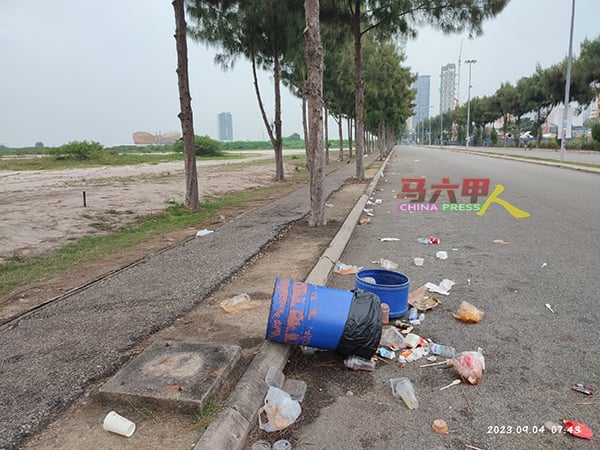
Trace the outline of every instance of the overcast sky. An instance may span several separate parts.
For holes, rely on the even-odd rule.
[[[0,0],[0,143],[11,147],[30,146],[40,140],[47,146],[60,145],[73,140],[96,140],[107,146],[132,143],[132,132],[142,130],[154,133],[180,130],[174,33],[174,17],[170,0]],[[467,59],[478,59],[472,67],[472,97],[493,94],[503,81],[513,82],[533,73],[537,62],[546,68],[567,56],[571,0],[512,0],[506,8],[495,20],[485,23],[483,37],[471,41],[465,36],[446,36],[429,29],[422,30],[416,40],[408,43],[406,64],[416,73],[431,75],[431,94],[432,114],[437,116],[439,109],[439,77],[441,66],[451,62],[458,63],[462,43],[461,103],[466,101],[468,77]],[[189,42],[189,60],[195,133],[217,137],[217,113],[227,111],[233,114],[234,139],[247,140],[266,139],[253,90],[250,65],[241,59],[232,72],[224,72],[213,63],[214,51],[194,42]],[[585,38],[594,39],[600,35],[600,0],[576,0],[575,28],[573,50],[578,55],[580,42]],[[289,135],[295,132],[302,134],[300,102],[286,91],[283,100],[283,134]],[[270,116],[273,110],[272,84],[268,74],[262,74],[261,85]]]

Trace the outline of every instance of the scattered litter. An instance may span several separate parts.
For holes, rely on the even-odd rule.
[[[543,268],[547,266],[547,264],[545,261],[541,266],[541,268]]]
[[[252,446],[252,450],[271,450],[271,446],[269,442],[262,440],[258,440],[260,441],[256,441]]]
[[[440,391],[459,384],[461,383],[461,381],[460,379],[456,379],[449,384],[439,389]]]
[[[555,313],[555,312],[552,307],[549,303],[546,303],[545,306],[547,308],[553,313]]]
[[[268,432],[280,431],[286,428],[295,422],[301,413],[301,408],[299,402],[292,399],[288,393],[280,389],[274,387],[270,387],[265,398],[264,405],[259,411],[258,418],[260,428]],[[263,414],[266,415],[267,422],[263,422]]]
[[[378,239],[382,242],[400,241],[400,239],[398,238],[389,237],[386,237]]]
[[[467,279],[467,285],[470,286],[471,284],[471,279]]]
[[[426,285],[424,285],[414,290],[413,292],[409,293],[408,302],[411,306],[415,306],[420,311],[426,311],[431,309],[435,307],[440,303],[439,299],[433,296],[428,294]]]
[[[386,325],[389,323],[389,313],[390,309],[389,305],[385,303],[381,303],[382,317],[382,322],[385,326]]]
[[[290,379],[286,379],[283,385],[282,389],[289,394],[292,399],[297,401],[302,402],[305,396],[307,386],[306,382],[302,380]]]
[[[433,362],[437,361],[437,357],[433,355],[430,356],[426,358],[428,361]]]
[[[423,266],[424,262],[424,258],[420,257],[415,257],[414,260],[414,264],[417,266]]]
[[[408,347],[414,348],[420,345],[422,338],[416,334],[410,333],[404,337],[404,341]]]
[[[325,206],[328,207],[334,207],[334,204],[329,203],[325,203]]]
[[[370,218],[368,217],[361,217],[359,221],[359,225],[365,225],[369,223],[370,222]]]
[[[395,397],[401,397],[409,409],[418,409],[418,401],[415,396],[414,389],[410,380],[406,377],[396,378],[390,379],[390,383],[392,388],[392,392]]]
[[[183,387],[179,384],[176,384],[172,385],[167,385],[162,389],[168,392],[179,392],[183,391]]]
[[[300,348],[303,354],[306,355],[314,355],[317,351],[318,349],[313,347],[301,345]]]
[[[374,371],[376,366],[374,361],[360,357],[355,355],[351,355],[344,360],[344,363],[346,367],[353,370]]]
[[[273,444],[273,450],[291,450],[292,447],[290,442],[286,439],[282,439],[277,441]]]
[[[570,434],[577,437],[585,439],[591,439],[593,436],[593,432],[588,426],[584,424],[579,422],[571,421],[564,419],[562,419],[565,426],[565,431]]]
[[[402,351],[399,356],[398,359],[401,363],[405,363],[415,361],[424,357],[428,355],[429,351],[428,347],[418,347],[414,348],[408,348]]]
[[[374,203],[377,204],[377,205],[382,204],[382,199],[375,199]]]
[[[265,381],[268,387],[275,387],[281,389],[285,381],[285,377],[282,371],[273,366],[270,366],[265,376]]]
[[[454,347],[438,344],[432,342],[429,346],[430,353],[444,357],[448,358],[452,358],[456,356],[456,351]]]
[[[398,350],[403,349],[407,347],[404,336],[400,332],[396,327],[388,326],[383,328],[380,345],[387,347],[393,350]]]
[[[366,215],[371,217],[374,216],[373,211],[373,209],[371,208],[366,208],[364,209],[363,210],[363,211]]]
[[[377,355],[378,355],[386,359],[390,359],[391,360],[395,359],[396,356],[394,351],[390,350],[385,347],[379,347],[377,350]]]
[[[260,301],[252,301],[247,293],[242,293],[221,302],[220,305],[227,313],[233,313],[250,309],[254,308],[260,305]]]
[[[415,159],[414,162],[419,162],[420,160],[419,159]]]
[[[573,390],[583,393],[587,395],[592,395],[593,393],[593,388],[591,387],[586,386],[580,383],[577,383],[570,388]]]
[[[367,277],[361,277],[360,279],[364,282],[366,283],[377,284],[375,278],[366,276]]]
[[[394,270],[398,268],[398,264],[390,260],[389,260],[382,258],[379,261],[381,265],[382,268],[388,270]]]
[[[435,419],[432,425],[433,430],[439,433],[443,434],[447,434],[449,433],[447,424],[444,420],[440,419]]]
[[[440,243],[440,239],[434,236],[431,236],[427,237],[418,238],[417,241],[418,242],[424,244],[438,244]]]
[[[421,368],[432,367],[441,365],[445,364],[446,365],[451,365],[451,360],[443,360],[445,361],[436,362],[429,364],[420,365],[419,367]],[[427,358],[428,360],[430,359],[428,358]]]
[[[355,274],[359,272],[358,271],[362,269],[362,267],[358,267],[355,265],[351,265],[345,264],[339,261],[335,264],[334,268],[334,272],[341,275]]]
[[[484,312],[478,309],[478,308],[466,301],[462,301],[457,311],[454,315],[454,317],[464,322],[471,323],[479,323],[482,319],[484,315]]]
[[[429,291],[437,293],[444,295],[449,295],[451,287],[456,284],[454,281],[448,279],[444,279],[439,285],[429,282],[424,285]]]
[[[448,259],[448,253],[445,251],[438,251],[436,254],[436,258],[441,259],[439,260],[444,260]]]
[[[135,423],[120,415],[114,411],[110,411],[105,417],[103,423],[103,429],[107,431],[127,437],[131,437],[135,431],[136,427]]]
[[[203,229],[198,231],[197,230],[196,237],[201,237],[210,234],[214,232],[214,230]]]
[[[499,244],[504,245],[509,244],[509,243],[501,239],[496,239],[492,241],[495,244]]]
[[[456,355],[451,361],[451,363],[463,380],[475,386],[481,379],[482,375],[485,370],[485,360],[480,348],[477,352],[473,351],[462,352]]]

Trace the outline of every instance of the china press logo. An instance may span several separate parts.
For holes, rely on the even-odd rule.
[[[400,199],[410,199],[410,203],[400,203],[397,208],[398,212],[433,211],[475,212],[479,216],[483,216],[490,205],[494,203],[501,206],[515,218],[527,218],[530,214],[499,197],[504,190],[504,186],[500,184],[495,184],[493,192],[489,195],[490,183],[490,178],[466,178],[462,180],[462,186],[451,183],[449,178],[442,178],[440,183],[431,184],[430,189],[434,192],[426,203],[426,178],[402,178],[402,192],[396,196]],[[470,203],[457,203],[456,192],[460,187],[461,197],[469,197]],[[450,203],[438,203],[438,199],[445,191]],[[486,199],[482,204],[479,200],[480,197]]]

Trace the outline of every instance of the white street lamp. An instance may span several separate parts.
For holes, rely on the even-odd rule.
[[[469,72],[468,95],[467,113],[466,136],[466,146],[469,146],[470,142],[470,103],[471,81],[471,70],[472,64],[477,63],[477,59],[470,59],[465,61],[465,63],[469,65]]]

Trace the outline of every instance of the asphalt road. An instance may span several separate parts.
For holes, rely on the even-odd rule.
[[[385,258],[400,264],[397,270],[410,276],[411,288],[448,278],[456,282],[448,297],[441,296],[442,304],[426,314],[425,322],[414,331],[438,343],[454,346],[459,351],[483,349],[487,368],[478,387],[463,384],[439,391],[458,377],[453,368],[418,368],[425,360],[409,363],[404,367],[379,363],[376,372],[352,372],[326,353],[311,357],[295,353],[287,369],[294,368],[294,377],[310,379],[306,402],[314,408],[295,427],[290,437],[295,449],[464,449],[468,445],[483,449],[533,449],[598,448],[598,435],[590,442],[552,430],[541,431],[544,423],[565,418],[587,424],[596,433],[600,432],[597,396],[588,397],[571,389],[572,384],[581,383],[598,388],[600,380],[598,256],[600,252],[600,175],[427,148],[398,147],[376,189],[375,198],[382,199],[368,225],[357,227],[340,260],[366,268],[379,267],[372,262]],[[529,218],[515,219],[501,204],[492,204],[482,217],[472,212],[399,212],[396,205],[409,201],[396,198],[402,191],[401,178],[426,178],[427,201],[433,192],[430,186],[444,178],[461,185],[464,178],[489,178],[492,184],[502,184],[506,190],[498,197],[531,214]],[[401,400],[392,396],[388,379],[405,375],[412,380],[420,405],[417,410],[409,411]],[[463,299],[486,311],[480,324],[465,324],[451,316]],[[354,276],[332,275],[327,285],[343,289],[354,288]],[[445,419],[451,431],[448,436],[435,433],[430,426],[434,419]],[[433,235],[441,238],[441,245],[422,245],[416,239]],[[435,258],[437,250],[447,250],[449,257],[444,261]],[[425,257],[424,266],[415,267],[413,257]],[[459,190],[455,193],[460,204],[469,202]],[[398,237],[400,241],[382,242],[382,237]],[[444,191],[437,202],[449,202]],[[509,244],[494,244],[500,238]],[[554,314],[544,304],[551,304]]]
[[[560,153],[558,150],[542,149],[529,149],[509,147],[469,147],[469,151],[481,152],[499,155],[503,154],[513,156],[533,158],[540,158],[557,161],[560,161]],[[600,164],[600,152],[596,151],[574,150],[565,150],[564,162],[575,163]],[[455,149],[467,150],[467,147],[444,147],[448,150]]]

